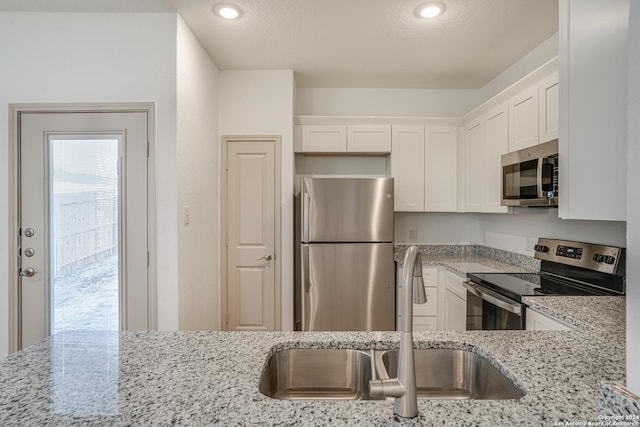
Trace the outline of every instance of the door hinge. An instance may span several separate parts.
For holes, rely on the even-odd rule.
[[[228,235],[225,235],[225,247],[228,248]]]
[[[147,141],[147,158],[149,157],[150,153],[150,143],[151,142]]]
[[[147,252],[147,267],[149,267],[150,263],[150,254],[148,250]]]
[[[228,330],[229,326],[229,312],[227,311],[225,315],[225,330]]]

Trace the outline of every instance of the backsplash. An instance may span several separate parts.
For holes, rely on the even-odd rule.
[[[530,256],[520,254],[499,249],[473,244],[434,244],[432,245],[415,245],[419,250],[420,254],[427,256],[436,256],[443,257],[447,256],[454,257],[479,256],[510,264],[530,270],[538,271],[540,268],[540,261]],[[394,259],[401,262],[407,249],[413,245],[405,244],[394,244]]]

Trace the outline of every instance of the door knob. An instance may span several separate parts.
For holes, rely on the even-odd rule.
[[[273,260],[271,259],[273,258],[271,254],[266,254],[266,255],[257,259],[258,260],[265,259],[267,261]]]
[[[19,272],[19,276],[26,277],[33,277],[35,274],[35,270],[31,267],[29,267]]]

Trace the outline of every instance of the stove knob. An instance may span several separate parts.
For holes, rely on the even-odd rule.
[[[611,256],[607,256],[604,258],[604,262],[607,264],[614,264],[615,260],[615,257]]]
[[[539,252],[543,252],[544,253],[549,251],[549,248],[547,246],[543,245],[536,245],[535,248],[535,250]]]
[[[604,258],[605,257],[601,254],[594,254],[592,260],[598,263],[599,263],[603,262]]]

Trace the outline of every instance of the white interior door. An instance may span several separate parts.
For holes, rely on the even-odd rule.
[[[147,112],[62,113],[24,113],[20,114],[19,165],[20,278],[18,290],[18,348],[25,347],[53,333],[67,329],[149,329],[148,268],[148,205],[147,201],[148,131]]]
[[[278,221],[276,207],[275,140],[244,140],[242,141],[229,141],[227,147],[227,242],[228,246],[227,265],[227,330],[274,330],[276,325],[276,236]]]

